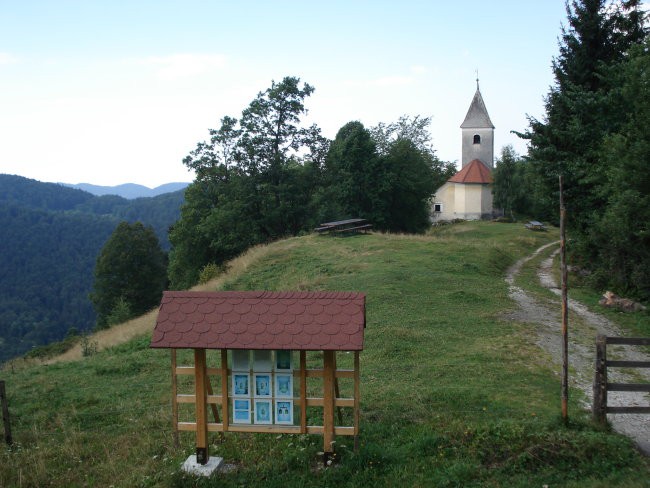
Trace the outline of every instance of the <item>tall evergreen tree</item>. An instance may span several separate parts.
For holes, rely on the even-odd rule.
[[[616,69],[616,79],[620,89],[620,102],[628,107],[629,119],[619,131],[606,139],[603,149],[603,161],[607,168],[607,185],[603,190],[603,197],[607,202],[599,218],[589,230],[580,250],[584,253],[584,259],[590,262],[594,271],[595,283],[600,286],[612,288],[620,293],[628,293],[644,300],[650,300],[650,134],[647,129],[650,124],[650,39],[643,44],[630,51],[630,58]]]
[[[530,140],[529,155],[537,170],[538,185],[542,187],[545,198],[540,207],[547,209],[544,217],[549,218],[556,212],[558,197],[558,177],[561,173],[565,178],[566,199],[574,226],[579,230],[587,225],[594,210],[601,208],[605,202],[598,188],[605,177],[605,168],[599,156],[603,138],[619,129],[625,120],[625,113],[618,108],[610,73],[611,67],[623,60],[628,49],[642,40],[645,33],[643,16],[640,0],[613,2],[602,0],[574,0],[567,4],[568,26],[562,29],[559,57],[553,60],[554,83],[545,101],[546,113],[544,122],[529,117],[530,129],[522,136]]]

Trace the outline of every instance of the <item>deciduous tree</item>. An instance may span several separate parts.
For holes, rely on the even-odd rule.
[[[94,289],[90,296],[97,313],[97,328],[107,327],[109,317],[124,313],[124,310],[130,310],[133,316],[141,314],[153,307],[159,302],[166,284],[166,257],[152,228],[137,222],[133,224],[122,222],[117,227],[101,250],[96,262]]]

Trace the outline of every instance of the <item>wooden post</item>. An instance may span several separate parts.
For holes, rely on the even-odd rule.
[[[172,382],[172,411],[173,433],[173,443],[175,448],[180,448],[178,425],[178,420],[177,383],[177,376],[176,372],[177,364],[177,358],[176,349],[172,348],[171,351]]]
[[[596,349],[595,372],[593,388],[593,400],[592,413],[595,421],[602,424],[606,423],[607,401],[607,372],[606,363],[607,359],[606,348],[606,336],[598,334],[596,342]]]
[[[324,454],[324,463],[326,467],[328,460],[334,449],[334,410],[335,396],[334,381],[335,377],[334,356],[334,351],[323,351],[324,355],[323,384],[323,428],[324,446],[323,450]]]
[[[206,367],[206,353],[205,349],[198,349],[194,349],[195,367],[195,399],[196,421],[196,460],[198,464],[204,465],[209,461],[208,442],[207,415],[207,402],[206,379],[207,374]]]
[[[223,432],[227,432],[229,424],[229,414],[228,381],[228,372],[227,349],[221,349],[221,366],[222,400]]]
[[[307,431],[307,395],[306,372],[306,351],[302,350],[300,352],[300,418],[300,432],[304,435]]]
[[[336,356],[336,352],[334,352],[334,365],[335,375],[334,379],[335,395],[335,399],[339,398],[340,396],[340,390],[339,386],[338,377],[336,377],[337,363]],[[343,421],[342,410],[340,406],[336,407],[339,425],[343,425]]]
[[[212,403],[210,403],[210,408],[211,408],[215,423],[219,423],[220,421],[218,411],[216,404]],[[210,382],[209,376],[206,375],[207,389],[207,393],[208,395],[212,395],[214,394],[212,386]]]
[[[7,445],[11,445],[13,443],[11,429],[9,413],[8,405],[8,401],[5,388],[5,381],[0,379],[0,402],[2,409],[2,415],[4,427],[4,433],[5,441]]]
[[[561,402],[562,418],[565,424],[568,422],[568,324],[568,303],[567,284],[568,278],[566,258],[566,210],[564,205],[563,190],[563,179],[561,175],[559,176],[560,198],[560,226],[561,242],[560,246],[561,266],[562,310],[562,358],[563,362],[562,369],[562,397]]]
[[[353,414],[354,418],[354,451],[358,453],[359,445],[359,432],[360,410],[360,363],[359,358],[360,354],[359,351],[355,351],[354,362],[354,410]]]

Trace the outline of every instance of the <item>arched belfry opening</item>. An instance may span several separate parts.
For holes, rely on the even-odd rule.
[[[473,144],[480,144],[481,142],[481,138],[479,134],[475,134],[473,137]]]

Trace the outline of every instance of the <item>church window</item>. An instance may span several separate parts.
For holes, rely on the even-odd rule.
[[[441,203],[434,203],[434,212],[442,212],[442,208],[443,204]]]
[[[473,137],[473,144],[479,144],[481,143],[481,139],[480,135],[476,134]]]

